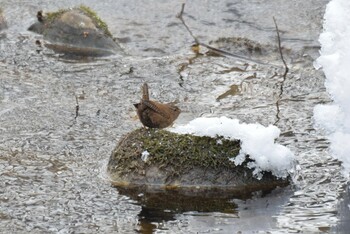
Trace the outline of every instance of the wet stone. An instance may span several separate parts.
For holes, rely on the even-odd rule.
[[[278,61],[280,58],[279,52],[277,44],[262,44],[257,41],[251,40],[247,38],[241,37],[221,37],[216,40],[211,41],[208,43],[212,46],[231,53],[248,58],[259,59],[259,60],[268,61],[274,60]],[[288,57],[295,56],[300,56],[300,52],[294,51],[295,54],[292,55],[291,49],[282,47],[282,51],[284,55]]]
[[[39,11],[37,15],[38,21],[29,27],[29,30],[43,35],[47,47],[59,53],[80,55],[85,56],[103,56],[122,53],[122,49],[120,47],[113,39],[111,34],[108,29],[107,25],[89,8],[85,6],[81,6],[77,8],[62,10],[45,14]]]
[[[142,191],[149,191],[162,189],[167,190],[172,189],[181,190],[183,194],[190,195],[200,194],[204,192],[208,195],[219,196],[227,196],[221,191],[226,190],[231,197],[233,193],[253,192],[258,190],[271,189],[277,186],[283,186],[288,184],[288,180],[278,179],[269,172],[265,172],[263,178],[260,180],[253,176],[252,170],[246,166],[249,161],[248,156],[242,165],[237,166],[229,160],[240,152],[240,140],[233,141],[225,139],[219,136],[216,138],[195,136],[187,134],[182,135],[169,132],[165,130],[149,129],[142,128],[134,131],[125,136],[119,143],[111,155],[108,166],[108,171],[113,181],[116,186],[129,188],[142,187]]]

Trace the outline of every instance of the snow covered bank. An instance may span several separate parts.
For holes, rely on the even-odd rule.
[[[241,139],[241,149],[240,154],[236,157],[234,161],[236,165],[240,165],[244,161],[246,153],[252,159],[256,161],[249,164],[250,168],[254,168],[254,174],[261,178],[261,171],[271,171],[276,177],[286,177],[293,167],[294,154],[287,148],[274,142],[281,132],[277,127],[271,125],[267,127],[265,127],[259,124],[249,124],[239,123],[239,120],[235,119],[230,119],[226,117],[221,117],[219,118],[198,118],[183,126],[177,126],[168,130],[176,133],[185,134],[187,133],[199,136],[207,136],[214,137],[218,135],[222,136],[228,139]]]
[[[327,6],[324,18],[324,32],[320,35],[321,51],[321,55],[316,62],[316,66],[322,67],[326,77],[325,85],[333,101],[331,105],[317,105],[314,110],[314,115],[316,126],[324,129],[329,136],[331,154],[336,158],[342,161],[348,175],[350,171],[350,42],[350,29],[349,25],[350,19],[350,0],[332,0]]]

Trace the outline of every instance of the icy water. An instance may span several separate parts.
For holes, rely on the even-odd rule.
[[[328,152],[328,143],[322,134],[314,129],[312,117],[313,108],[316,104],[329,102],[324,85],[324,74],[313,69],[313,61],[318,55],[319,45],[317,41],[327,0],[291,1],[191,1],[186,3],[184,19],[200,41],[248,58],[243,60],[230,56],[216,56],[201,46],[200,54],[194,54],[191,48],[193,39],[176,16],[182,4],[176,1],[0,1],[9,27],[0,37],[0,223],[0,233],[211,233],[292,232],[340,232],[346,228],[348,196],[339,202],[346,187],[339,162],[332,159]],[[181,124],[199,116],[228,116],[249,123],[276,124],[283,132],[278,141],[294,151],[298,163],[292,186],[267,193],[257,193],[246,199],[232,199],[234,210],[199,210],[181,211],[174,209],[148,207],[122,194],[111,185],[106,174],[106,164],[113,149],[122,135],[140,126],[132,105],[140,99],[140,86],[146,80],[149,84],[152,97],[165,102],[176,101],[183,112],[177,122]],[[110,30],[119,40],[127,55],[93,59],[69,60],[35,44],[42,37],[26,30],[35,20],[36,12],[41,9],[50,11],[83,3],[90,6],[108,23]],[[284,55],[290,70],[284,80],[284,67],[279,57],[273,15],[280,29]],[[76,117],[76,104],[80,109]]]

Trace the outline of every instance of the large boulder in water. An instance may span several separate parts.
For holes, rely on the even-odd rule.
[[[122,52],[121,48],[113,39],[111,34],[108,29],[107,25],[89,8],[85,6],[81,6],[76,8],[61,10],[54,12],[43,14],[40,10],[37,15],[38,21],[29,27],[29,30],[43,35],[45,41],[45,45],[50,48],[59,53],[80,55],[85,56],[102,56],[120,53]]]
[[[288,184],[288,179],[280,179],[268,172],[263,173],[263,178],[257,179],[253,174],[253,170],[247,167],[247,163],[251,160],[247,157],[246,162],[241,165],[237,166],[229,159],[237,156],[240,150],[240,140],[232,141],[219,136],[216,138],[195,136],[187,134],[177,134],[163,130],[142,128],[134,131],[125,136],[119,143],[111,155],[108,165],[108,172],[115,186],[126,188],[140,188],[143,192],[155,190],[161,190],[176,189],[186,195],[204,194],[216,196],[231,196],[235,193],[251,192],[259,190],[264,190],[271,189],[277,186],[283,186]]]

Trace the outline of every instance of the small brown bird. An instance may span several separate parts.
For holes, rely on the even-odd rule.
[[[143,95],[140,103],[134,104],[137,110],[138,117],[143,125],[150,128],[165,128],[171,125],[177,118],[181,112],[179,108],[169,103],[167,104],[160,103],[155,101],[149,100],[149,95],[148,86],[145,82],[142,87]]]

